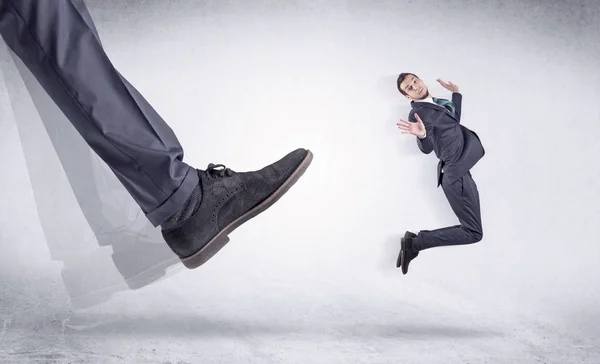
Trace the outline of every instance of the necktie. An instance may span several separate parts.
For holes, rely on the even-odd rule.
[[[437,98],[434,97],[433,99],[434,103],[444,107],[453,114],[455,114],[455,106],[453,102],[449,100],[445,99]]]

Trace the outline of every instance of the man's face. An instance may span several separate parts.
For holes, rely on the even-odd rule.
[[[428,90],[426,86],[422,80],[412,75],[407,75],[399,87],[406,93],[405,97],[412,100],[421,100],[426,98],[429,94]]]

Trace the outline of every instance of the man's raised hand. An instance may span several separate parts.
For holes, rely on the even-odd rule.
[[[424,124],[416,112],[415,114],[416,122],[412,122],[404,120],[400,120],[397,124],[398,128],[402,130],[402,134],[407,134],[414,135],[421,138],[425,137],[426,133]]]
[[[438,78],[437,81],[439,83],[446,89],[454,93],[458,93],[459,91],[459,90],[458,86],[449,81],[447,83],[442,80]]]

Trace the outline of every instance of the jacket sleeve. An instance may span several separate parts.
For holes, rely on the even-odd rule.
[[[426,137],[423,139],[419,139],[421,138],[414,136],[417,140],[417,144],[419,148],[424,154],[428,154],[432,152],[433,150],[433,144],[431,134],[431,130],[427,128],[426,129]],[[411,111],[409,115],[409,121],[412,122],[417,122],[416,118],[414,116],[414,111]]]
[[[455,113],[459,122],[460,122],[461,114],[462,99],[462,95],[459,93],[453,93],[452,96],[452,102],[454,103],[455,107]]]

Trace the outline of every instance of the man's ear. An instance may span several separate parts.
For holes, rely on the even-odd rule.
[[[410,100],[412,100],[412,98],[411,97],[407,95],[403,95],[404,97]]]

